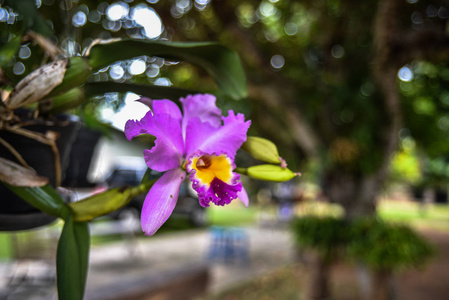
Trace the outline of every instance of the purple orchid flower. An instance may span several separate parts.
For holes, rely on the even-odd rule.
[[[150,149],[144,150],[144,158],[149,168],[161,172],[165,172],[155,183],[147,194],[142,210],[141,219],[142,228],[146,235],[153,235],[165,222],[171,214],[176,204],[181,184],[188,173],[194,190],[198,193],[199,203],[206,208],[211,203],[222,206],[228,204],[234,199],[238,198],[248,207],[248,196],[240,181],[240,175],[233,172],[235,168],[234,159],[237,151],[246,140],[246,134],[250,124],[250,120],[245,122],[243,114],[235,114],[231,109],[227,117],[221,116],[221,110],[216,107],[214,95],[199,94],[180,99],[184,114],[183,116],[177,104],[169,100],[157,100],[141,99],[141,102],[149,106],[151,110],[139,121],[130,119],[125,126],[125,134],[128,140],[140,134],[149,134],[156,137],[155,145]]]

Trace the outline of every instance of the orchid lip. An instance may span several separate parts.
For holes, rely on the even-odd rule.
[[[190,180],[193,182],[192,187],[197,191],[200,203],[203,206],[209,206],[210,202],[222,206],[228,204],[234,199],[238,198],[237,194],[243,189],[240,180],[240,175],[232,172],[235,167],[235,165],[232,159],[224,153],[217,154],[217,153],[210,154],[198,151],[189,157],[187,164],[187,171],[190,175]]]

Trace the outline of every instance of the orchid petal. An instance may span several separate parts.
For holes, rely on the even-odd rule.
[[[188,157],[196,151],[200,150],[206,153],[226,153],[230,158],[234,158],[237,151],[246,139],[246,134],[251,122],[244,120],[244,116],[240,114],[235,115],[231,109],[227,117],[222,117],[224,124],[218,128],[214,127],[209,123],[205,123],[200,120],[200,118],[193,118],[189,120],[186,132],[186,152]]]
[[[141,216],[141,225],[145,235],[152,235],[164,224],[171,214],[177,202],[180,187],[186,175],[184,171],[180,169],[176,169],[174,170],[170,170],[161,176],[152,187],[146,197],[143,206]]]
[[[146,105],[150,108],[153,113],[153,115],[165,114],[169,114],[172,118],[177,119],[181,119],[182,115],[180,110],[178,106],[172,101],[167,99],[159,100],[153,100],[145,97],[141,97],[138,101]]]
[[[242,185],[242,189],[241,191],[237,193],[237,197],[241,200],[246,207],[248,207],[249,203],[249,198],[246,191]]]
[[[152,112],[148,111],[144,117],[139,121],[135,120],[128,120],[125,125],[124,132],[127,139],[131,141],[132,139],[133,138],[141,134],[148,134],[147,130],[143,127],[146,122],[145,120],[152,117]]]
[[[163,114],[153,115],[149,111],[140,121],[134,120],[129,120],[125,126],[125,135],[129,140],[140,134],[149,134],[156,137],[155,146],[149,150],[144,150],[145,161],[150,168],[160,172],[163,172],[172,169],[178,168],[181,164],[184,151],[184,144],[181,129],[181,121],[172,117],[171,115],[165,113]]]
[[[215,96],[208,94],[198,94],[196,95],[190,95],[185,98],[181,98],[180,100],[182,104],[184,116],[182,124],[183,133],[185,134],[188,122],[192,118],[198,117],[202,122],[207,122],[214,127],[217,127],[221,125],[221,111],[215,104],[216,100]]]

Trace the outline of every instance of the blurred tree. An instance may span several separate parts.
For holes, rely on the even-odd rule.
[[[249,101],[253,130],[277,143],[284,153],[290,153],[287,162],[313,166],[324,193],[331,202],[340,203],[345,209],[347,219],[374,214],[377,196],[387,178],[392,158],[399,145],[406,148],[415,143],[421,156],[443,156],[448,154],[447,121],[447,64],[449,60],[447,25],[449,14],[449,2],[437,0],[420,1],[416,0],[347,1],[334,0],[302,1],[251,0],[227,1],[211,0],[199,1],[174,0],[157,3],[157,10],[175,40],[218,40],[239,52],[247,68],[250,94]],[[434,74],[423,74],[422,68],[433,70]],[[314,271],[319,271],[319,260]]]
[[[445,154],[449,145],[444,125],[447,108],[445,103],[449,38],[446,32],[446,26],[449,15],[448,1],[415,1],[391,0],[358,2],[333,0],[327,1],[186,1],[179,0],[156,3],[156,9],[175,40],[217,39],[238,51],[247,67],[250,89],[250,105],[253,130],[273,140],[291,155],[286,160],[294,163],[315,162],[324,193],[330,201],[342,204],[348,217],[374,214],[376,197],[387,176],[392,156],[400,143],[412,139],[424,154]],[[422,79],[423,70],[431,69],[435,74]]]

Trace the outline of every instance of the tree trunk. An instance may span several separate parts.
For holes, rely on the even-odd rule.
[[[330,298],[329,281],[330,270],[330,263],[324,259],[319,253],[315,251],[311,251],[308,258],[307,263],[309,274],[308,282],[306,287],[305,300],[322,300]]]
[[[392,276],[391,271],[373,271],[372,274],[370,291],[366,300],[390,300],[394,299],[394,295],[391,284]]]

